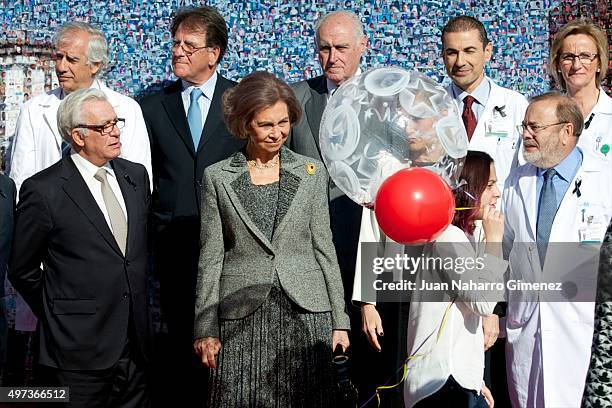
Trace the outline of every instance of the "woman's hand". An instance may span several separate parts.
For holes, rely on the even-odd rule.
[[[365,334],[371,346],[380,352],[381,351],[381,347],[378,341],[378,336],[384,337],[382,322],[379,314],[377,311],[375,306],[371,304],[365,304],[361,306],[362,326],[362,330]]]
[[[483,212],[483,216],[482,223],[485,236],[487,242],[492,243],[497,243],[502,242],[503,238],[504,230],[504,217],[498,210],[494,209],[489,206],[485,206]]]
[[[347,350],[350,344],[350,343],[347,330],[333,330],[332,333],[332,349],[334,352],[337,346],[337,345],[341,345],[343,349],[344,353]]]
[[[488,316],[482,317],[482,324],[484,335],[484,349],[485,351],[492,347],[495,343],[498,337],[499,333],[499,317],[494,314]]]
[[[483,384],[481,391],[481,393],[485,399],[489,407],[489,408],[493,408],[494,406],[494,400],[491,391]]]
[[[207,368],[211,368],[216,369],[217,367],[216,361],[216,357],[219,352],[221,348],[221,343],[218,337],[206,337],[195,340],[194,345],[194,349],[196,354],[201,357],[201,361]]]

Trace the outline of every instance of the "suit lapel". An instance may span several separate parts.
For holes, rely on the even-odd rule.
[[[41,109],[43,109],[43,116],[45,123],[53,135],[55,140],[58,151],[61,152],[62,144],[62,139],[57,128],[57,112],[60,102],[59,95],[61,92],[61,88],[58,88],[51,93],[47,99],[46,103],[41,105]]]
[[[311,97],[305,104],[304,108],[308,121],[319,155],[321,155],[319,144],[319,131],[322,115],[327,103],[327,89],[324,75],[322,76],[322,80],[314,82],[311,86]]]
[[[66,193],[85,216],[97,230],[104,239],[119,255],[123,256],[107,223],[102,212],[92,195],[87,185],[70,157],[63,158],[63,168],[62,177],[67,180],[62,187]]]
[[[524,174],[519,180],[520,191],[520,195],[523,201],[523,208],[525,208],[526,214],[528,220],[528,224],[531,234],[535,242],[536,236],[536,230],[537,210],[536,206],[537,200],[536,194],[537,194],[536,184],[537,178],[537,169],[535,166],[531,166],[528,173]]]
[[[162,104],[167,114],[170,121],[181,138],[192,156],[195,157],[195,151],[185,112],[181,94],[181,83],[178,79],[173,85],[162,101]]]
[[[138,226],[133,222],[139,219],[137,212],[138,207],[136,189],[137,191],[137,186],[130,178],[124,167],[118,162],[115,160],[110,163],[115,173],[124,201],[126,207],[128,230],[127,240],[125,253],[129,255],[129,250],[133,245],[133,241],[137,238],[134,229]]]
[[[223,93],[227,89],[224,85],[222,76],[218,75],[214,93],[213,92],[213,97],[210,103],[210,107],[203,127],[203,131],[198,146],[198,152],[204,148],[204,146],[212,140],[218,126],[223,123],[222,116],[222,109],[221,102]]]
[[[223,186],[226,191],[230,201],[236,212],[247,227],[270,252],[274,252],[270,241],[253,222],[234,189],[232,183],[241,177],[249,177],[246,165],[246,158],[243,152],[241,151],[235,153],[229,163],[224,166],[223,170],[228,175],[223,182]]]
[[[279,188],[279,194],[277,206],[277,211],[272,242],[276,242],[281,235],[287,224],[293,217],[298,217],[298,207],[303,208],[299,204],[308,198],[303,197],[306,183],[303,182],[301,174],[306,174],[305,167],[306,163],[294,155],[289,149],[283,148],[281,151],[281,170]]]

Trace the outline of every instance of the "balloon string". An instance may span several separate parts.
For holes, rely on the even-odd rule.
[[[457,211],[461,211],[475,209],[480,207],[458,207],[454,209]]]
[[[402,378],[396,384],[388,386],[385,385],[377,387],[374,396],[370,397],[361,407],[365,407],[373,398],[375,396],[377,400],[377,406],[380,408],[381,402],[381,391],[395,388],[407,380],[409,368],[408,367],[409,362],[417,358],[419,358],[432,352],[431,348],[430,350],[424,353],[416,353],[412,355],[405,359],[404,363],[399,367],[403,370]],[[442,320],[439,326],[437,334],[435,344],[439,341],[446,324],[450,310],[456,299],[453,299],[450,304],[446,308]],[[428,337],[434,334],[432,333]]]

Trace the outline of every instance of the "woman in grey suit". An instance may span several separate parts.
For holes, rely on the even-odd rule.
[[[281,406],[334,407],[330,361],[332,346],[348,347],[349,319],[344,308],[343,289],[330,229],[328,209],[328,177],[322,163],[292,152],[283,146],[293,124],[299,121],[301,113],[299,104],[289,87],[271,73],[257,72],[246,77],[235,87],[223,95],[223,111],[228,128],[235,137],[247,140],[246,148],[205,170],[201,218],[201,246],[196,297],[194,348],[204,365],[211,368],[209,402],[210,407]]]

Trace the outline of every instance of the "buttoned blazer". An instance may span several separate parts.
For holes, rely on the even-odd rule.
[[[270,241],[251,220],[237,192],[241,185],[251,181],[244,154],[240,152],[225,160],[206,169],[204,175],[204,190],[201,223],[201,247],[196,295],[195,338],[219,335],[219,319],[241,319],[252,313],[266,300],[276,275],[284,291],[297,305],[309,312],[331,312],[333,329],[349,329],[349,323],[344,304],[342,283],[332,240],[328,214],[327,175],[321,162],[294,153],[284,147],[281,152],[278,205],[274,233]]]
[[[224,92],[234,86],[235,82],[230,81],[218,75],[215,89],[198,147],[194,147],[181,95],[182,89],[182,81],[178,80],[158,93],[145,98],[140,102],[151,143],[153,168],[153,186],[152,208],[154,219],[159,225],[168,225],[174,221],[189,218],[189,222],[198,223],[203,172],[206,167],[228,157],[245,144],[229,134],[223,120],[221,99]]]
[[[0,297],[4,297],[4,280],[12,241],[13,227],[13,215],[16,198],[16,188],[14,182],[7,176],[0,174]]]
[[[147,222],[150,197],[148,176],[144,166],[118,158],[111,162],[126,206],[128,226],[126,254],[122,254],[98,204],[71,158],[67,157],[23,182],[15,217],[15,232],[9,272],[10,281],[23,297],[39,319],[40,335],[40,364],[70,370],[93,370],[106,369],[117,362],[124,348],[129,326],[133,327],[137,341],[146,359],[148,355],[150,331],[147,290]]]
[[[62,156],[62,139],[57,126],[57,111],[61,102],[62,88],[57,88],[49,92],[35,97],[24,104],[20,111],[17,123],[16,132],[11,145],[10,166],[9,174],[16,184],[18,190],[27,178],[59,161]],[[99,80],[95,80],[91,87],[104,91],[118,118],[125,118],[125,126],[121,131],[121,157],[145,166],[151,176],[151,155],[147,132],[140,107],[133,99],[112,90],[106,86]]]

